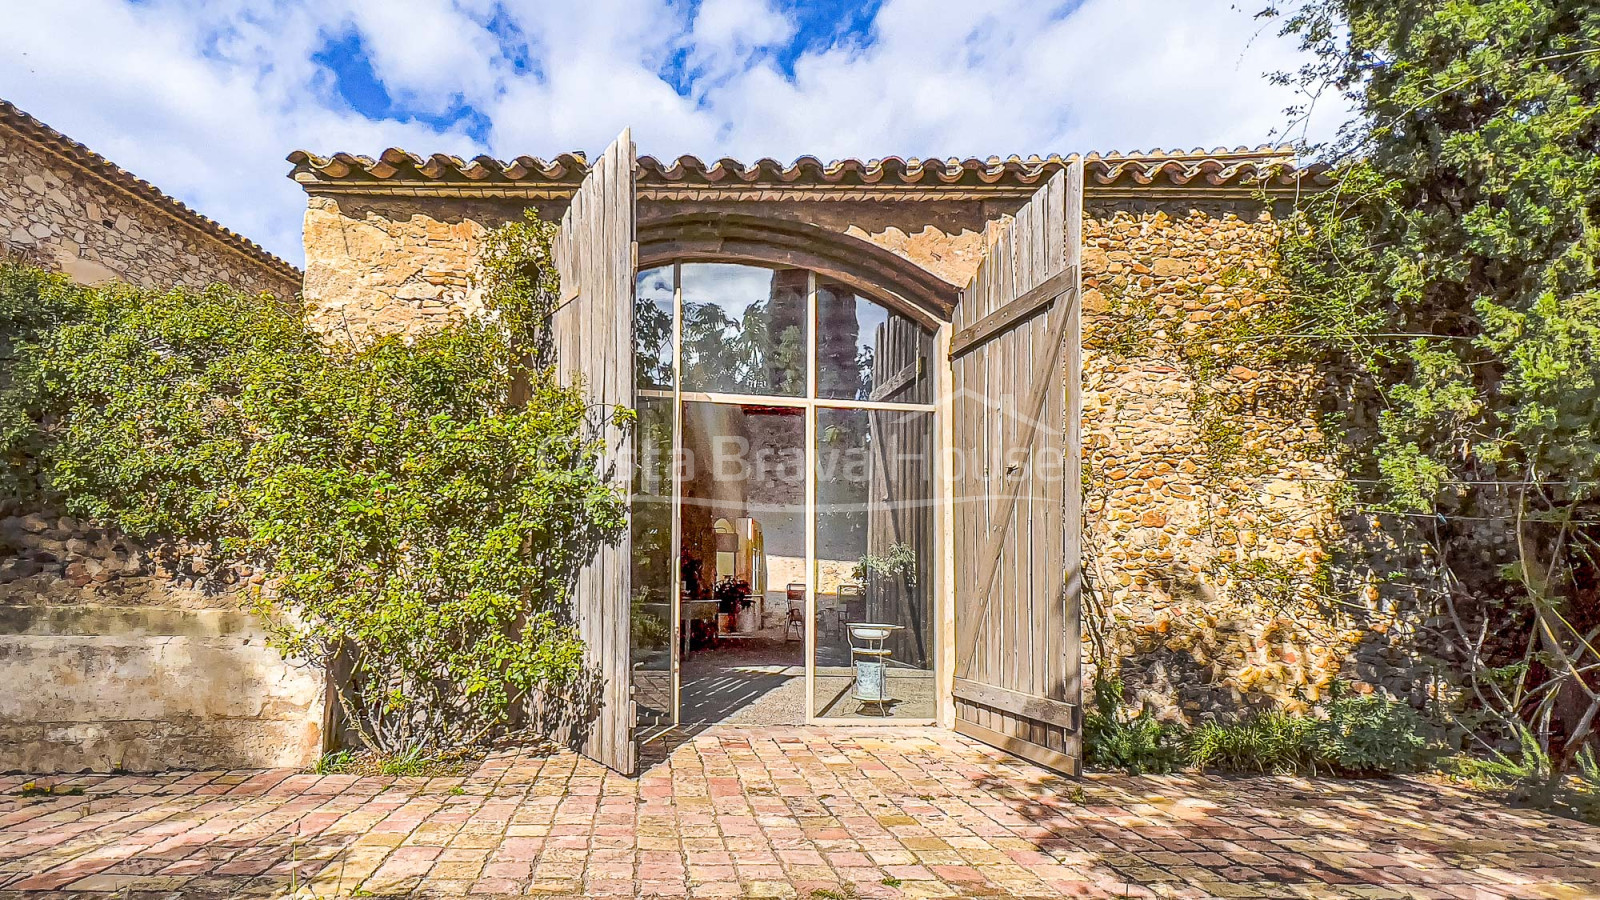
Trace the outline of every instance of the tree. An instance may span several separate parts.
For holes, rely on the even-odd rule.
[[[1401,518],[1431,549],[1429,592],[1441,602],[1449,655],[1465,670],[1464,687],[1511,732],[1532,732],[1561,760],[1572,760],[1595,735],[1600,702],[1600,341],[1600,6],[1581,0],[1309,0],[1270,10],[1314,57],[1293,76],[1311,98],[1330,90],[1346,94],[1357,114],[1331,146],[1319,148],[1338,167],[1337,187],[1304,201],[1283,245],[1283,268],[1293,295],[1292,345],[1348,379],[1340,413],[1354,475],[1372,479],[1362,501]]]

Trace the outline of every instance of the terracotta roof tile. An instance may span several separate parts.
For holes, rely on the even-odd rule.
[[[708,164],[696,156],[681,156],[667,163],[647,155],[639,158],[639,184],[648,187],[744,187],[835,186],[843,188],[885,185],[928,188],[997,186],[1018,188],[1039,184],[1075,158],[1053,155],[1045,158],[927,159],[891,157],[871,160],[848,159],[824,163],[814,156],[803,156],[787,165],[766,157],[749,164],[725,158]],[[1084,155],[1086,184],[1092,188],[1185,187],[1265,187],[1322,186],[1332,182],[1326,164],[1297,168],[1291,150],[1271,147],[1092,154]],[[588,170],[583,154],[567,153],[548,161],[525,156],[506,162],[481,155],[469,161],[440,154],[424,158],[393,147],[375,158],[339,153],[324,158],[299,149],[287,156],[294,167],[291,176],[303,184],[411,182],[560,186],[579,184]]]
[[[299,269],[244,237],[201,214],[157,188],[4,100],[0,100],[0,126],[16,132],[24,138],[81,167],[103,180],[148,202],[169,215],[225,244],[272,269],[288,280],[299,281],[304,276]]]

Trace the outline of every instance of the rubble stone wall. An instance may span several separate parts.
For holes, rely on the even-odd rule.
[[[485,311],[480,291],[474,283],[483,238],[492,228],[519,217],[526,202],[349,198],[313,195],[309,199],[304,221],[306,272],[303,296],[312,323],[333,338],[395,333],[408,334],[466,316],[480,315]]]
[[[1297,711],[1324,697],[1336,676],[1353,679],[1359,691],[1381,686],[1404,697],[1421,683],[1403,639],[1407,626],[1405,611],[1370,585],[1335,599],[1329,573],[1331,548],[1347,528],[1330,497],[1339,480],[1315,417],[1327,386],[1312,371],[1258,371],[1236,364],[1213,371],[1194,361],[1225,357],[1185,345],[1203,324],[1252,315],[1280,299],[1274,272],[1276,222],[1269,207],[1258,201],[1126,200],[1096,202],[1089,198],[1084,231],[1084,342],[1085,566],[1091,589],[1086,595],[1084,647],[1123,679],[1129,701],[1169,718],[1193,719],[1268,703]]]
[[[91,284],[117,280],[148,287],[188,286],[200,288],[219,282],[252,292],[267,292],[284,299],[293,298],[301,289],[297,273],[285,263],[272,264],[180,220],[176,215],[68,161],[0,124],[0,255],[19,255],[59,270],[81,283]]]

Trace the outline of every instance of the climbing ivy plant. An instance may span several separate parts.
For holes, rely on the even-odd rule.
[[[330,670],[348,726],[381,752],[429,752],[476,740],[515,724],[522,702],[536,689],[559,691],[583,680],[581,648],[566,601],[572,574],[623,526],[623,498],[597,475],[597,432],[580,389],[557,384],[547,371],[517,364],[542,301],[502,305],[498,321],[458,323],[408,339],[384,336],[360,347],[323,344],[297,311],[273,299],[224,289],[157,291],[120,286],[86,290],[32,268],[0,264],[0,325],[12,364],[0,388],[6,482],[14,496],[118,527],[139,540],[189,542],[221,562],[258,569],[266,575],[252,603],[270,622],[274,643],[290,658]],[[516,290],[555,293],[543,256],[533,255],[518,282],[501,284],[499,298],[514,301]],[[515,378],[523,380],[520,402],[509,399]]]

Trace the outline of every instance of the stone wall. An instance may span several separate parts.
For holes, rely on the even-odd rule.
[[[481,314],[485,308],[475,279],[483,238],[494,227],[521,217],[530,208],[546,219],[559,219],[566,201],[341,195],[311,193],[304,219],[306,266],[303,297],[316,327],[333,336],[410,333],[464,316]],[[660,218],[694,212],[767,215],[799,220],[873,243],[954,284],[969,279],[983,250],[983,227],[1009,206],[989,201],[897,203],[808,201],[803,203],[641,201],[638,211],[641,226]]]
[[[1181,347],[1204,324],[1254,314],[1273,302],[1275,221],[1269,205],[1254,199],[1209,199],[1202,189],[1178,194],[1087,196],[1084,227],[1086,532],[1086,653],[1125,678],[1131,702],[1189,719],[1268,703],[1299,710],[1322,698],[1336,676],[1404,695],[1420,684],[1406,638],[1410,624],[1394,601],[1372,586],[1357,586],[1347,598],[1329,596],[1330,549],[1353,523],[1340,520],[1330,494],[1340,474],[1330,465],[1315,418],[1323,387],[1311,371],[1257,371],[1239,365],[1200,374]],[[483,309],[470,279],[486,230],[519,215],[524,202],[313,195],[307,210],[307,300],[315,314],[356,331],[402,331]],[[1007,211],[999,202],[848,202],[811,199],[801,202],[640,202],[641,223],[694,210],[795,219],[868,240],[958,285],[969,279],[982,251],[984,227]],[[558,217],[559,202],[540,212]]]
[[[474,283],[482,241],[490,229],[519,217],[524,204],[492,201],[343,198],[315,195],[309,197],[304,222],[306,273],[303,296],[314,326],[335,337],[396,333],[410,334],[465,316],[480,315],[485,311],[480,291]]]
[[[1362,691],[1381,684],[1403,695],[1417,684],[1408,655],[1394,639],[1406,626],[1398,608],[1369,586],[1339,597],[1330,575],[1330,549],[1345,528],[1330,497],[1340,475],[1330,464],[1315,417],[1324,389],[1315,371],[1258,371],[1236,364],[1215,368],[1216,361],[1236,358],[1214,346],[1192,346],[1204,324],[1253,316],[1278,299],[1273,269],[1276,223],[1269,209],[1257,201],[1133,200],[1091,202],[1084,227],[1085,377],[1083,439],[1087,468],[1085,483],[1086,651],[1122,676],[1132,704],[1148,706],[1166,718],[1203,716],[1266,703],[1301,711],[1325,695],[1335,676],[1354,678]]]
[[[324,682],[320,672],[287,664],[266,642],[260,625],[241,608],[240,597],[261,578],[248,569],[213,572],[203,555],[183,546],[152,553],[115,534],[69,518],[33,514],[0,518],[0,732],[0,771],[46,772],[297,766],[313,762],[322,750]]]
[[[59,270],[83,284],[118,280],[149,287],[183,285],[199,288],[219,281],[244,290],[269,292],[281,298],[292,298],[300,291],[300,274],[286,263],[223,234],[216,224],[138,195],[24,136],[11,118],[0,116],[0,255],[18,255]]]

